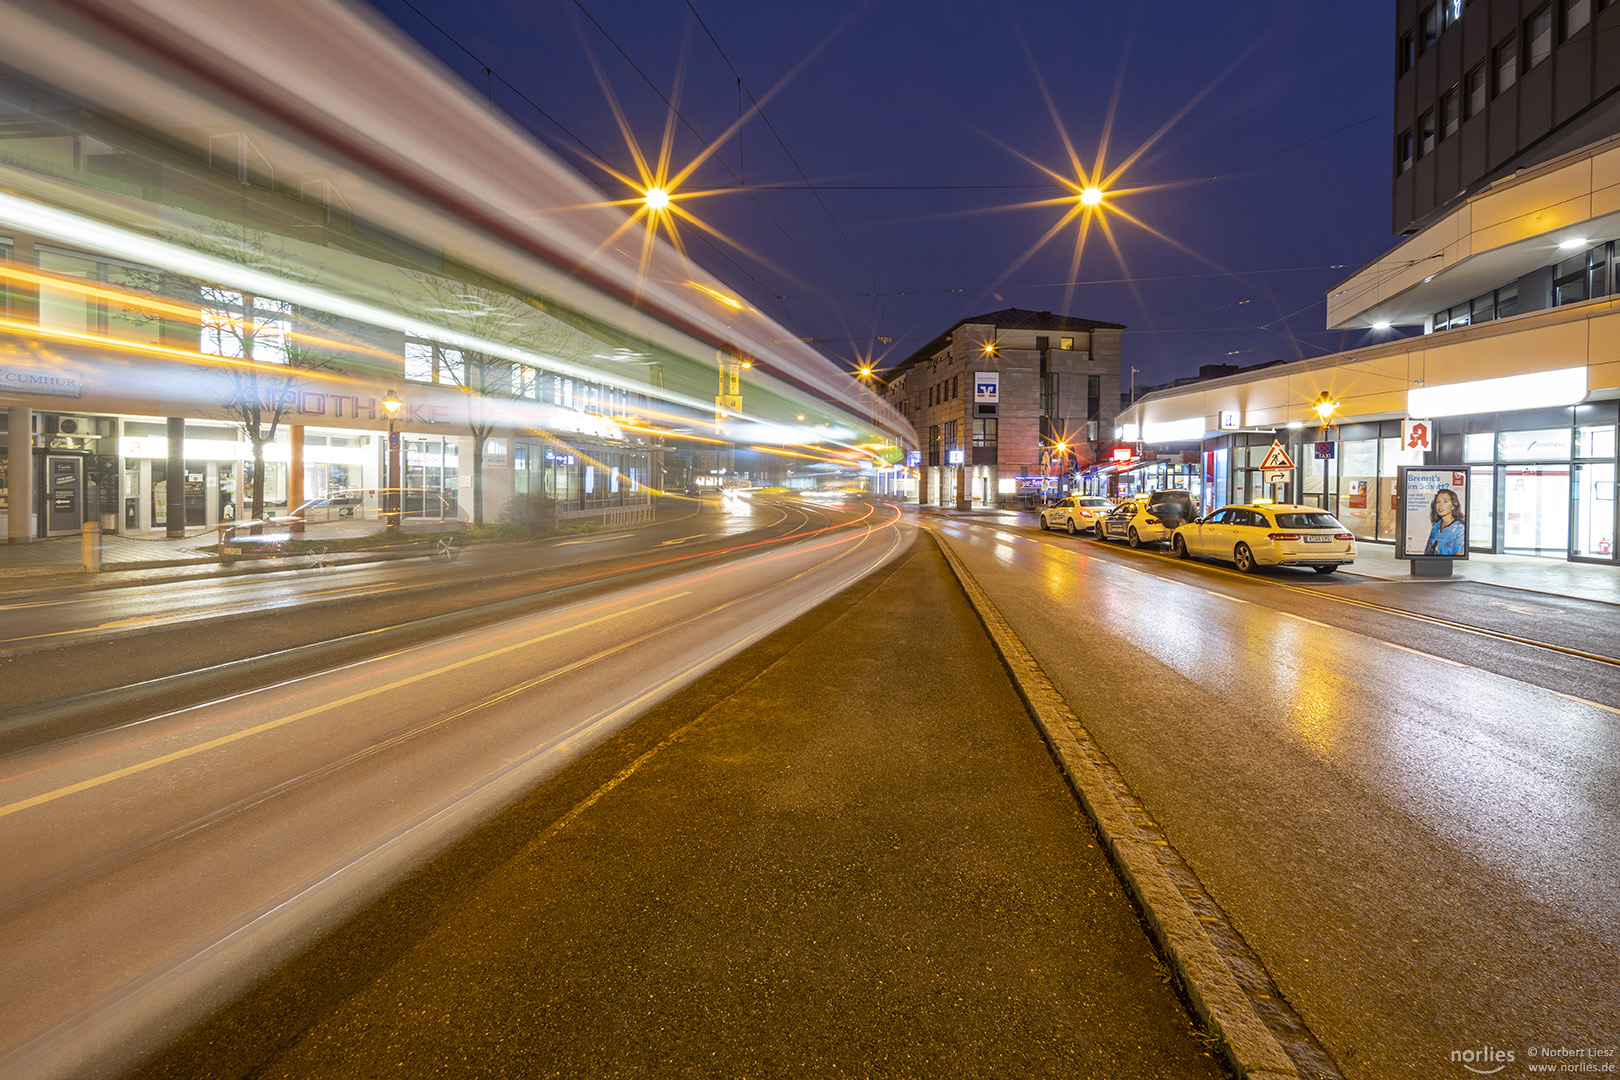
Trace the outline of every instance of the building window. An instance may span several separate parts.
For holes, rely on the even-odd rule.
[[[1434,152],[1436,141],[1435,117],[1433,110],[1426,110],[1420,117],[1418,123],[1418,157],[1426,157]]]
[[[461,386],[465,386],[465,365],[461,351],[422,340],[407,338],[405,348],[405,365],[404,376],[407,381]],[[566,393],[572,387],[565,387],[565,396],[571,396]]]
[[[945,450],[956,450],[962,448],[958,439],[958,421],[953,420],[946,423],[943,428],[943,444]]]
[[[1074,337],[1062,337],[1060,340],[1060,349],[1064,351],[1072,351],[1074,348]]]
[[[1516,314],[1518,303],[1518,288],[1516,283],[1496,290],[1496,318],[1501,319]]]
[[[998,425],[998,419],[974,419],[973,424],[972,445],[976,448],[993,448],[997,447]]]
[[[1468,0],[1442,0],[1441,6],[1442,18],[1442,29],[1448,28],[1460,19],[1464,5]]]
[[[209,355],[250,359],[256,362],[286,364],[289,340],[291,336],[291,304],[255,296],[249,313],[244,295],[234,291],[205,286],[202,291],[200,352]]]
[[[1500,95],[1512,87],[1516,83],[1517,69],[1517,36],[1509,36],[1495,48],[1493,56],[1495,77],[1495,94]]]
[[[1416,36],[1414,31],[1409,30],[1401,36],[1398,45],[1398,74],[1403,74],[1415,65],[1417,55],[1416,46]]]
[[[1449,138],[1457,133],[1460,126],[1460,96],[1458,88],[1454,87],[1442,95],[1440,103],[1440,126],[1439,135],[1442,140]]]
[[[1431,332],[1439,332],[1448,329],[1449,325],[1449,309],[1435,312],[1432,318],[1432,325]]]
[[[1396,151],[1397,169],[1398,174],[1404,174],[1411,168],[1413,159],[1413,138],[1411,130],[1400,132],[1397,138],[1397,147]]]
[[[958,388],[959,376],[953,376],[950,385],[950,397],[953,401],[958,398]]]
[[[1421,51],[1426,52],[1433,47],[1437,39],[1440,28],[1440,13],[1438,5],[1431,4],[1420,13],[1421,45]]]
[[[1574,303],[1606,295],[1608,291],[1608,245],[1604,244],[1557,264],[1555,271],[1554,288],[1554,306]]]
[[[1590,20],[1591,12],[1591,0],[1563,0],[1563,36],[1565,40],[1586,26]]]
[[[1494,293],[1488,293],[1476,298],[1471,302],[1471,322],[1476,323],[1491,321],[1494,317]]]
[[[1529,17],[1526,23],[1526,35],[1527,51],[1525,67],[1527,71],[1536,67],[1550,55],[1552,47],[1552,13],[1550,7],[1544,6]]]
[[[1481,64],[1470,71],[1465,78],[1465,119],[1470,119],[1482,113],[1485,109],[1487,98],[1487,83],[1485,65]]]

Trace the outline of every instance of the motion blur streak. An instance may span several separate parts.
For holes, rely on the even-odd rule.
[[[32,1078],[103,1075],[126,1068],[170,1032],[221,1002],[315,934],[632,720],[650,705],[895,557],[913,536],[890,507],[835,535],[819,530],[716,566],[700,566],[569,609],[518,619],[144,722],[138,741],[124,729],[12,755],[7,772],[35,790],[14,792],[0,825],[0,852],[10,878],[0,900],[0,980],[10,991],[0,1003],[0,1075]],[[197,881],[229,882],[229,888],[198,890]]]

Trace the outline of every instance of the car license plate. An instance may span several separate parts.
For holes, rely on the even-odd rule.
[[[1333,537],[1324,535],[1304,535],[1303,540],[1308,543],[1328,543],[1332,541]]]

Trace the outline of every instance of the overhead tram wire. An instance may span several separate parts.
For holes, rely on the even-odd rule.
[[[873,283],[874,295],[882,295],[877,292],[877,277],[825,201],[817,185],[812,182],[778,131],[765,113],[761,104],[749,88],[691,0],[686,0],[687,7],[737,81],[740,92],[746,94],[755,114],[759,116],[820,206],[867,276]],[[874,324],[870,328],[874,336],[881,336],[883,304],[879,299]],[[739,126],[739,157],[741,128]]]
[[[605,169],[612,169],[607,159],[560,121],[464,45],[461,41],[408,0],[398,0],[470,59],[487,78],[500,79],[504,87],[574,142],[586,156]],[[706,234],[699,230],[693,233],[714,255],[732,266],[737,273],[757,283],[757,277],[722,249],[716,246]],[[791,321],[791,315],[783,304],[785,316]],[[492,94],[487,98],[493,108]]]
[[[642,79],[681,123],[707,149],[710,158],[734,179],[739,181],[738,188],[746,193],[763,215],[775,225],[784,237],[805,260],[830,285],[833,280],[777,218],[768,211],[751,190],[741,185],[740,178],[720,156],[713,147],[642,69],[584,5],[583,0],[573,0],[574,5]]]

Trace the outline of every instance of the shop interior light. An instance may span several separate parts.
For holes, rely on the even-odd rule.
[[[1436,386],[1417,387],[1408,390],[1408,416],[1429,418],[1479,413],[1571,406],[1584,400],[1588,392],[1586,366]]]

